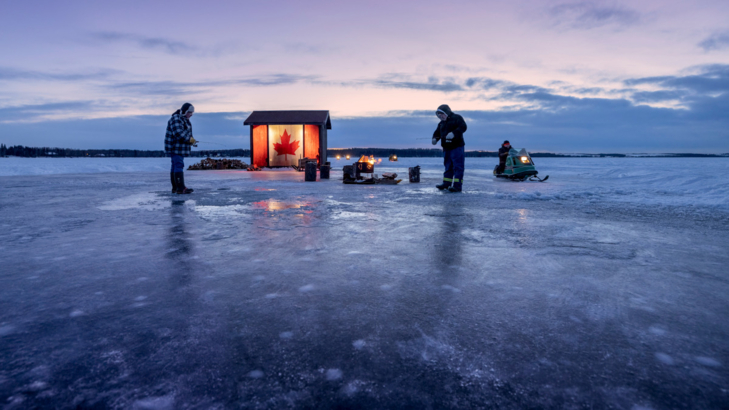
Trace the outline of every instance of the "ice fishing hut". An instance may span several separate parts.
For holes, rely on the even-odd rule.
[[[316,159],[319,166],[326,161],[327,147],[327,130],[331,129],[331,123],[329,111],[253,111],[244,122],[244,126],[250,125],[251,164],[258,167],[288,167],[292,165],[298,165],[298,160],[304,158]]]

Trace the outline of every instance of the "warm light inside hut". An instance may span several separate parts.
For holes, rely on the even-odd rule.
[[[321,165],[325,159],[327,148],[327,130],[331,129],[331,125],[328,111],[253,111],[243,123],[250,126],[251,163],[256,167],[286,167],[297,166],[300,160],[305,158],[316,161],[317,165]]]

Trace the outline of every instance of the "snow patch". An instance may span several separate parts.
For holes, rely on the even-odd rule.
[[[151,397],[135,401],[132,408],[136,410],[165,410],[174,408],[174,396],[169,395],[165,396]]]
[[[339,369],[334,368],[332,369],[328,369],[326,372],[326,379],[330,381],[333,381],[341,379],[343,375],[342,371]]]
[[[249,378],[258,379],[262,378],[264,376],[264,372],[260,370],[254,370],[250,372],[247,375]]]
[[[151,193],[141,193],[119,198],[105,202],[96,208],[107,211],[114,211],[134,209],[139,209],[153,211],[171,207],[171,203],[168,201],[161,201],[157,194]]]
[[[669,355],[664,353],[658,352],[653,356],[660,362],[667,365],[674,365],[675,363],[674,359]]]
[[[711,367],[720,367],[721,363],[717,360],[710,357],[702,356],[696,356],[695,358],[696,362],[697,362],[703,365]]]
[[[15,331],[15,326],[11,325],[2,325],[4,326],[0,326],[0,337],[6,336],[14,333]]]

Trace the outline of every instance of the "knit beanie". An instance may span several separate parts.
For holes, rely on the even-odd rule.
[[[189,112],[194,112],[194,107],[192,104],[188,103],[184,103],[180,111],[181,115],[184,115]]]

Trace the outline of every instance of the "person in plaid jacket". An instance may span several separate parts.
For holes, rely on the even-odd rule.
[[[189,103],[185,103],[180,109],[173,113],[167,125],[165,140],[165,153],[171,157],[171,173],[172,193],[183,194],[189,194],[193,192],[193,189],[187,188],[184,181],[184,157],[189,156],[192,146],[196,146],[197,141],[193,138],[192,131],[192,126],[190,120],[194,112],[194,107]]]

